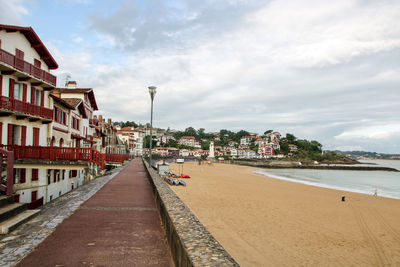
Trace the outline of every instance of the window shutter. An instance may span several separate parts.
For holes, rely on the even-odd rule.
[[[35,104],[35,88],[33,87],[31,87],[31,103],[34,104]]]
[[[16,57],[19,59],[23,60],[24,58],[24,52],[22,50],[18,49],[16,49]]]
[[[37,199],[37,195],[38,191],[36,190],[34,191],[32,191],[31,194],[31,202],[38,200]]]
[[[20,179],[20,183],[25,183],[26,181],[26,169],[21,169],[20,175],[21,173]]]
[[[38,59],[34,59],[34,66],[38,68],[41,68],[41,61],[37,60]]]
[[[41,91],[41,100],[40,104],[43,108],[44,104],[44,91]]]
[[[3,78],[2,74],[1,76],[0,74],[0,95],[2,96],[3,95],[2,92],[2,88],[3,82],[2,84]]]
[[[27,127],[25,126],[21,126],[21,146],[26,146],[26,133]]]
[[[38,179],[38,169],[32,169],[32,181],[37,181]]]
[[[8,130],[7,143],[8,145],[12,145],[13,143],[13,124],[8,124]]]
[[[22,101],[25,102],[27,101],[27,84],[23,84],[23,97]]]
[[[12,79],[10,79],[9,84],[9,96],[10,98],[14,98],[14,87],[15,81]]]
[[[40,129],[35,127],[33,129],[33,146],[39,146],[39,141]]]

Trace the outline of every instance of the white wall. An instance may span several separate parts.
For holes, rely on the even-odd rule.
[[[16,48],[24,52],[24,61],[29,63],[34,64],[34,59],[41,61],[41,68],[46,71],[49,71],[48,67],[44,61],[40,59],[40,55],[36,51],[35,49],[31,47],[31,43],[26,39],[24,35],[19,32],[11,32],[7,33],[5,30],[1,30],[0,33],[1,45],[1,49],[5,50],[15,56]]]

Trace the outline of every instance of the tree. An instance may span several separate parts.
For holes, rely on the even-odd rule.
[[[203,128],[201,128],[197,130],[197,135],[198,135],[200,139],[205,138],[206,138],[205,129]]]
[[[266,135],[274,131],[272,130],[268,130],[264,132],[264,135]]]
[[[286,136],[286,138],[289,144],[296,144],[296,139],[297,139],[293,134],[287,133]]]
[[[150,136],[145,136],[144,141],[144,146],[145,148],[149,148],[150,146]],[[152,145],[153,149],[157,144],[157,140],[155,140],[155,136],[153,136]]]
[[[186,136],[193,136],[197,137],[197,133],[195,129],[193,127],[190,127],[186,128],[184,133],[185,133]]]
[[[234,141],[235,140],[236,142],[240,142],[240,139],[244,136],[249,136],[250,134],[250,133],[244,130],[240,130],[240,131],[236,133]]]

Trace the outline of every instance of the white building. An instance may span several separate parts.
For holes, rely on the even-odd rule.
[[[241,136],[240,143],[242,145],[250,145],[253,138],[254,137],[248,136],[243,136],[242,138]]]
[[[196,140],[194,136],[182,136],[178,141],[179,144],[192,147],[201,148],[200,142]]]

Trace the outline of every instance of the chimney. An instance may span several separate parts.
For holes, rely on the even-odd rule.
[[[76,89],[77,88],[77,84],[76,81],[68,81],[67,86],[68,89]]]

